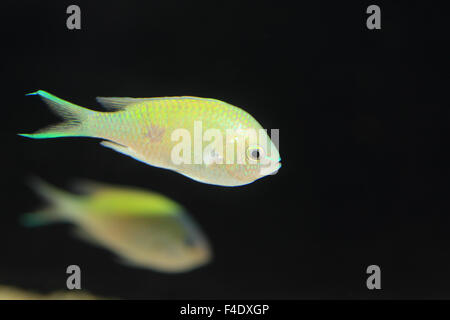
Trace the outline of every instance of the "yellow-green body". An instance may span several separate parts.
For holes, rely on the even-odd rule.
[[[74,224],[77,228],[77,234],[84,239],[115,252],[125,264],[151,269],[162,272],[185,272],[209,262],[211,258],[211,250],[207,240],[199,228],[180,205],[169,199],[159,194],[128,187],[117,187],[89,182],[79,183],[84,191],[83,195],[73,194],[58,189],[38,179],[34,184],[36,191],[49,201],[50,206],[38,213],[26,215],[24,221],[29,226],[39,225],[51,222],[68,222]]]
[[[263,128],[250,114],[237,107],[218,100],[192,97],[146,98],[98,98],[98,102],[113,112],[98,112],[74,105],[43,91],[37,91],[39,95],[62,115],[69,113],[75,114],[75,122],[70,120],[61,126],[51,127],[34,134],[24,134],[24,136],[35,138],[49,138],[65,136],[86,136],[104,139],[103,145],[151,165],[176,171],[195,180],[206,183],[227,186],[235,186],[247,184],[276,171],[280,167],[278,150],[265,132],[266,144],[250,145],[246,133],[239,133],[237,129],[244,130],[249,129],[259,133]],[[204,141],[204,133],[212,129],[222,135],[221,148],[213,152],[217,158],[208,159],[212,161],[196,161],[196,146],[206,147],[210,142]],[[175,136],[180,130],[189,133],[190,157],[191,161],[187,163],[175,163],[173,159],[173,150],[183,139]],[[236,151],[233,157],[227,158],[227,151],[237,138],[244,140],[246,153],[257,148],[263,154],[265,162],[259,161],[250,161]],[[65,108],[62,112],[57,109],[61,107]]]

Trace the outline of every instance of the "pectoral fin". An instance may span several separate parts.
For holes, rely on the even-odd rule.
[[[124,154],[133,158],[139,161],[141,161],[147,163],[147,161],[143,156],[139,154],[131,148],[111,141],[102,141],[101,144],[102,145],[106,147],[110,148],[120,153]]]

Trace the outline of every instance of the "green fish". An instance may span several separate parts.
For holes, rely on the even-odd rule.
[[[82,190],[82,194],[74,194],[56,188],[39,179],[35,178],[32,182],[33,189],[50,203],[42,211],[25,215],[22,221],[25,225],[30,227],[43,225],[54,222],[65,222],[74,224],[76,228],[76,234],[83,239],[112,251],[121,257],[122,262],[132,266],[151,269],[157,271],[170,273],[177,272],[185,272],[203,265],[210,261],[212,255],[209,243],[197,225],[188,215],[185,209],[172,200],[162,195],[152,192],[129,187],[113,186],[91,182],[81,182],[77,184],[77,189]]]
[[[138,98],[106,98],[98,97],[97,101],[111,112],[100,112],[84,108],[59,98],[47,92],[40,90],[31,94],[40,96],[55,112],[67,121],[43,129],[31,134],[19,134],[26,137],[38,139],[79,136],[103,139],[102,145],[153,166],[173,170],[199,182],[224,186],[238,186],[247,184],[265,176],[275,174],[281,166],[279,153],[277,148],[261,125],[248,113],[237,107],[219,100],[194,97]],[[205,141],[211,142],[203,148]]]

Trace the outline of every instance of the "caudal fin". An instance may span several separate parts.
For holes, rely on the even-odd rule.
[[[64,191],[59,189],[48,183],[42,179],[36,176],[33,176],[28,179],[28,184],[35,192],[37,194],[45,200],[50,204],[54,206],[59,204],[63,199],[63,201],[70,195]]]
[[[89,116],[95,113],[95,111],[84,108],[59,98],[43,90],[40,90],[26,95],[38,95],[49,105],[50,109],[58,115],[62,117],[65,121],[59,124],[49,126],[30,134],[19,134],[19,135],[30,138],[40,139],[73,136],[85,136],[89,134],[86,131],[86,122]]]
[[[41,197],[46,200],[47,204],[44,208],[36,212],[24,214],[21,218],[21,223],[26,226],[31,227],[43,225],[56,222],[66,221],[70,220],[70,212],[78,203],[76,196],[55,187],[37,177],[31,177],[28,182],[31,188]]]
[[[23,226],[28,227],[37,227],[47,225],[53,223],[61,222],[61,218],[59,214],[54,209],[50,207],[51,208],[45,208],[39,211],[30,213],[23,214],[20,218],[20,222]]]

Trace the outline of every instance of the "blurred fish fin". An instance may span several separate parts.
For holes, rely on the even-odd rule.
[[[37,176],[32,176],[27,181],[29,186],[39,195],[43,198],[50,202],[53,202],[54,196],[56,194],[60,192],[60,190],[59,190],[48,183],[39,177]]]
[[[105,147],[110,148],[120,153],[124,154],[133,158],[139,161],[147,163],[146,162],[147,160],[132,149],[126,146],[121,145],[117,143],[110,141],[102,141],[100,144]]]
[[[30,134],[18,134],[29,138],[40,139],[73,136],[88,136],[87,132],[84,131],[85,127],[84,123],[95,111],[84,108],[59,98],[43,90],[39,90],[27,95],[38,95],[49,105],[51,110],[65,120],[65,121],[59,124],[49,126]]]
[[[81,240],[94,246],[105,250],[105,246],[100,243],[98,239],[96,239],[93,235],[88,233],[84,230],[80,228],[75,228],[73,231],[73,235]],[[132,267],[138,267],[140,266],[120,256],[117,256],[117,252],[118,251],[114,250],[112,251],[115,252],[115,261],[120,264]]]
[[[132,268],[141,268],[139,269],[146,268],[140,264],[136,262],[131,261],[123,257],[119,256],[118,255],[115,259],[114,258],[115,262],[121,265]]]
[[[97,247],[99,247],[103,248],[99,243],[97,239],[93,237],[93,236],[82,229],[80,228],[75,228],[73,231],[73,235],[78,238]]]
[[[37,212],[24,214],[20,218],[20,222],[23,226],[28,227],[37,227],[54,223],[61,222],[61,218],[57,211],[53,208],[49,207]]]
[[[78,212],[80,212],[81,208],[80,196],[74,195],[67,192],[63,190],[57,188],[46,182],[42,179],[38,177],[34,176],[28,179],[28,183],[33,190],[40,196],[49,203],[49,207],[52,212],[56,212],[59,217],[59,220],[72,221],[77,218]]]
[[[147,101],[151,100],[153,98],[139,98],[121,97],[123,98],[115,97],[97,97],[96,99],[98,103],[102,105],[105,109],[113,111],[118,111],[124,109],[128,106]]]
[[[94,193],[101,189],[110,188],[112,187],[107,184],[105,184],[93,181],[86,179],[77,179],[79,180],[72,181],[72,189],[77,192],[81,193],[86,194]]]
[[[66,201],[73,197],[68,193],[53,186],[37,176],[33,176],[28,179],[28,184],[37,194],[50,203],[56,205],[60,205],[62,201]]]

